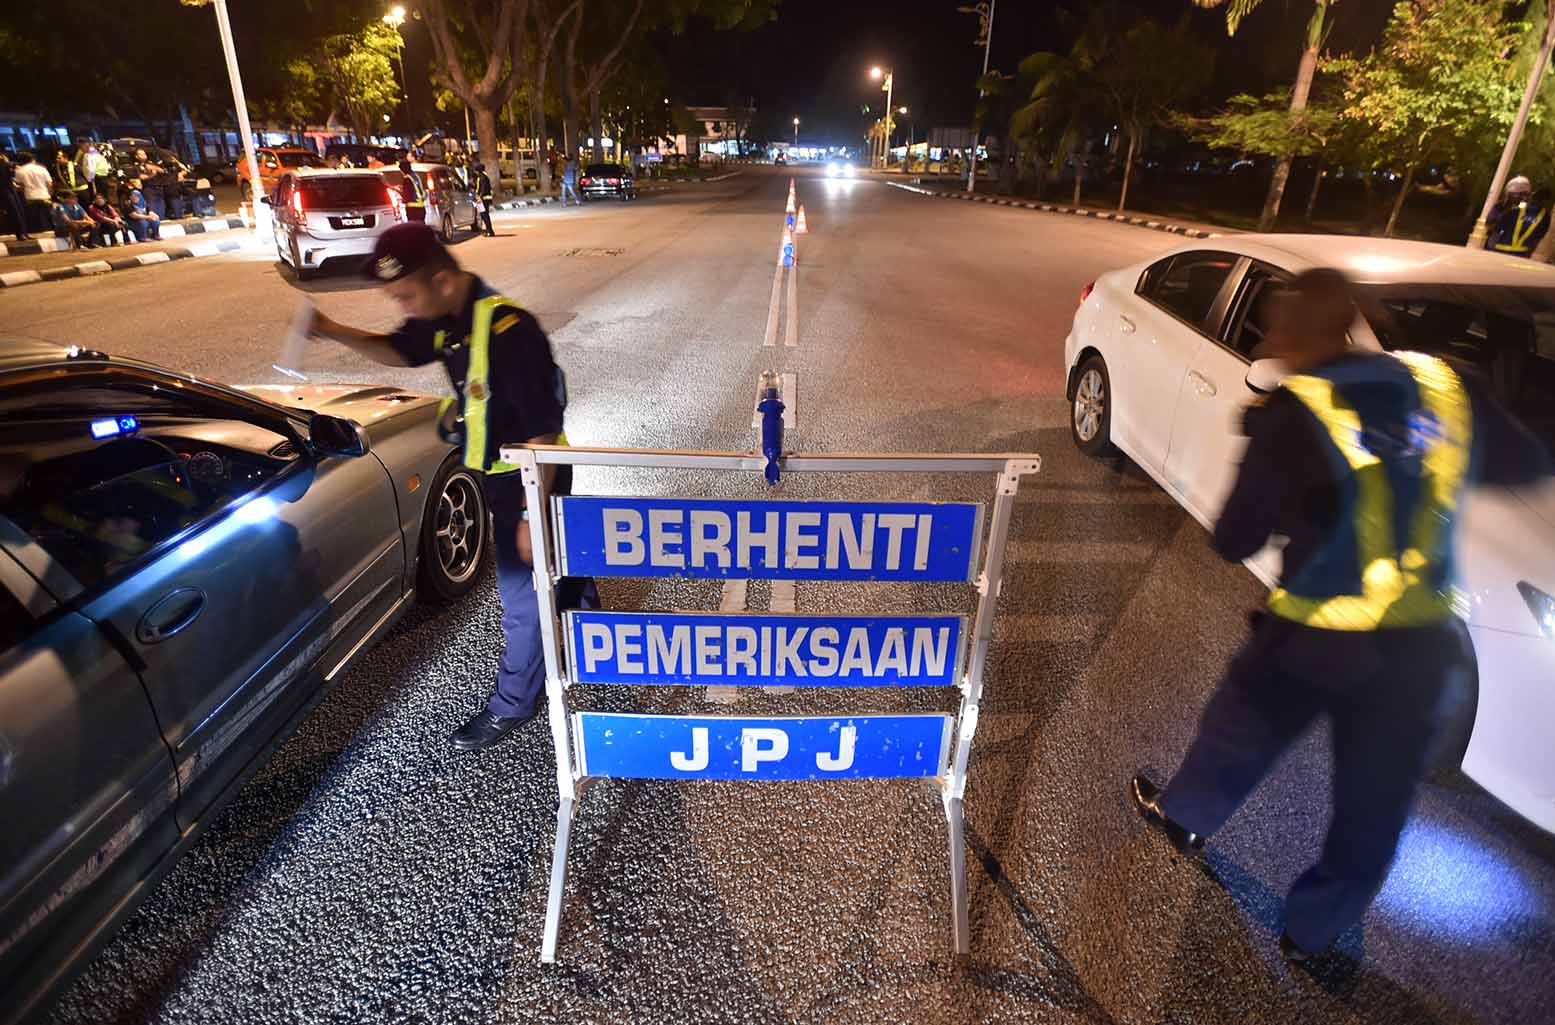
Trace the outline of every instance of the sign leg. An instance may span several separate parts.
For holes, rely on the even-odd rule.
[[[548,964],[555,962],[566,875],[566,866],[571,827],[576,805],[575,798],[561,797],[558,804],[556,837],[553,851],[547,907],[540,962]]]
[[[967,955],[970,951],[969,921],[962,798],[947,795],[943,801],[948,825],[954,948],[958,955]]]

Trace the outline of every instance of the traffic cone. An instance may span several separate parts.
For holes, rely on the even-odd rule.
[[[787,214],[794,214],[796,209],[794,192],[790,192],[787,201],[785,212]]]
[[[797,251],[792,234],[786,227],[782,237],[778,265],[782,267],[791,267],[797,264]]]
[[[808,232],[804,210],[802,205],[798,208],[797,224],[794,230],[794,234],[805,234]]]

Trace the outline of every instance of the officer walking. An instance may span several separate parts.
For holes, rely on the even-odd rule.
[[[1531,194],[1522,193],[1514,204],[1509,201],[1506,211],[1493,224],[1490,242],[1493,250],[1511,255],[1529,257],[1548,231],[1549,227],[1551,191],[1547,188],[1541,188]]]
[[[564,444],[565,381],[553,358],[549,340],[532,315],[459,266],[429,226],[409,223],[392,226],[379,237],[367,271],[409,317],[393,334],[377,334],[348,327],[316,312],[310,333],[342,343],[372,360],[391,366],[419,366],[441,359],[457,396],[447,402],[439,432],[462,446],[464,466],[485,473],[484,487],[492,516],[505,645],[494,690],[486,705],[452,734],[452,746],[461,751],[480,750],[497,742],[536,713],[544,696],[545,670],[524,490],[518,467],[499,461],[503,443]],[[571,580],[563,589],[562,606],[598,606],[591,580]],[[571,467],[544,467],[552,494],[570,494]]]
[[[475,191],[480,204],[481,215],[484,222],[487,236],[495,237],[495,233],[491,217],[491,208],[494,201],[494,191],[490,177],[485,171],[483,163],[476,163],[473,168],[475,172]]]
[[[1417,354],[1386,355],[1350,349],[1346,335],[1357,313],[1347,278],[1332,269],[1298,275],[1274,308],[1273,340],[1291,375],[1265,402],[1246,411],[1244,429],[1250,440],[1238,478],[1215,529],[1214,546],[1225,559],[1238,562],[1258,552],[1274,534],[1287,537],[1281,579],[1205,710],[1181,767],[1164,789],[1142,773],[1132,780],[1131,797],[1143,816],[1189,855],[1227,821],[1290,744],[1321,714],[1331,720],[1334,766],[1332,819],[1319,861],[1297,880],[1288,897],[1281,950],[1296,963],[1322,952],[1364,912],[1386,875],[1435,734],[1449,684],[1471,658],[1449,600],[1456,515],[1466,488],[1477,483],[1514,486],[1535,483],[1550,471],[1543,447],[1476,381],[1436,358]]]
[[[402,179],[400,187],[402,200],[406,211],[408,221],[425,223],[427,214],[426,203],[427,199],[426,188],[419,175],[413,169],[409,157],[403,157],[399,163]]]

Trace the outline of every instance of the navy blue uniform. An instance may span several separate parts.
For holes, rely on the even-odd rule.
[[[499,590],[502,598],[505,647],[488,710],[503,718],[530,716],[544,690],[545,671],[538,606],[531,565],[521,559],[517,546],[518,531],[523,528],[525,490],[519,472],[500,463],[500,446],[562,433],[566,397],[563,375],[554,362],[549,341],[532,314],[503,300],[493,310],[486,356],[488,363],[485,380],[474,384],[485,417],[484,452],[466,453],[466,465],[477,464],[485,473],[485,491],[492,514]],[[477,304],[499,296],[477,277],[459,316],[430,320],[409,320],[390,336],[390,344],[412,366],[442,360],[462,411],[467,411],[472,348],[471,337]],[[564,581],[560,596],[563,607],[598,604],[589,580]],[[570,494],[572,478],[571,466],[557,466],[552,494]]]
[[[1333,817],[1320,860],[1296,882],[1288,898],[1286,932],[1304,951],[1320,951],[1360,917],[1386,875],[1437,728],[1441,701],[1457,675],[1471,666],[1464,630],[1456,620],[1423,626],[1355,631],[1318,628],[1261,611],[1254,616],[1252,633],[1206,708],[1190,750],[1160,801],[1169,818],[1195,834],[1210,835],[1226,822],[1287,748],[1320,714],[1332,724],[1334,765]],[[1215,549],[1228,560],[1239,561],[1256,554],[1274,533],[1287,536],[1281,585],[1300,580],[1344,524],[1348,480],[1328,456],[1326,430],[1300,400],[1283,389],[1246,413],[1244,428],[1250,442],[1237,480],[1214,532]],[[1550,470],[1547,452],[1470,374],[1458,373],[1473,412],[1469,483],[1518,485],[1536,482]],[[1367,370],[1359,361],[1389,358],[1356,354],[1334,365],[1344,370]]]

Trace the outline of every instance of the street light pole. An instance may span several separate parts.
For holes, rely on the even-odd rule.
[[[894,77],[894,69],[884,69],[875,65],[870,72],[871,78],[877,79],[884,78],[882,89],[887,92],[887,100],[883,122],[882,157],[881,166],[883,170],[888,169],[890,161],[890,144],[894,127],[892,112]]]
[[[996,0],[988,0],[988,10],[983,42],[985,51],[982,72],[982,77],[987,78],[991,40],[996,4]],[[974,130],[974,143],[969,163],[969,172],[967,190],[968,194],[975,193],[978,148],[980,141],[980,132]],[[985,93],[980,84],[979,99],[984,97]]]
[[[1547,22],[1540,54],[1530,74],[1517,115],[1506,143],[1481,212],[1466,244],[1467,248],[1483,249],[1488,239],[1488,219],[1503,189],[1528,119],[1531,107],[1555,46],[1555,9],[1547,15]]]
[[[798,146],[798,138],[800,119],[798,116],[793,118],[794,136],[793,147],[797,151]]]
[[[396,56],[400,71],[401,99],[404,108],[405,134],[403,140],[409,149],[410,122],[408,83],[403,61],[403,51],[405,44],[402,28],[406,15],[404,7],[397,5],[382,17],[382,21],[392,27],[396,33]]]
[[[263,190],[251,128],[225,0],[213,0],[217,18],[219,31],[232,90],[239,132],[244,148],[251,184],[251,206],[255,228],[260,228]]]

